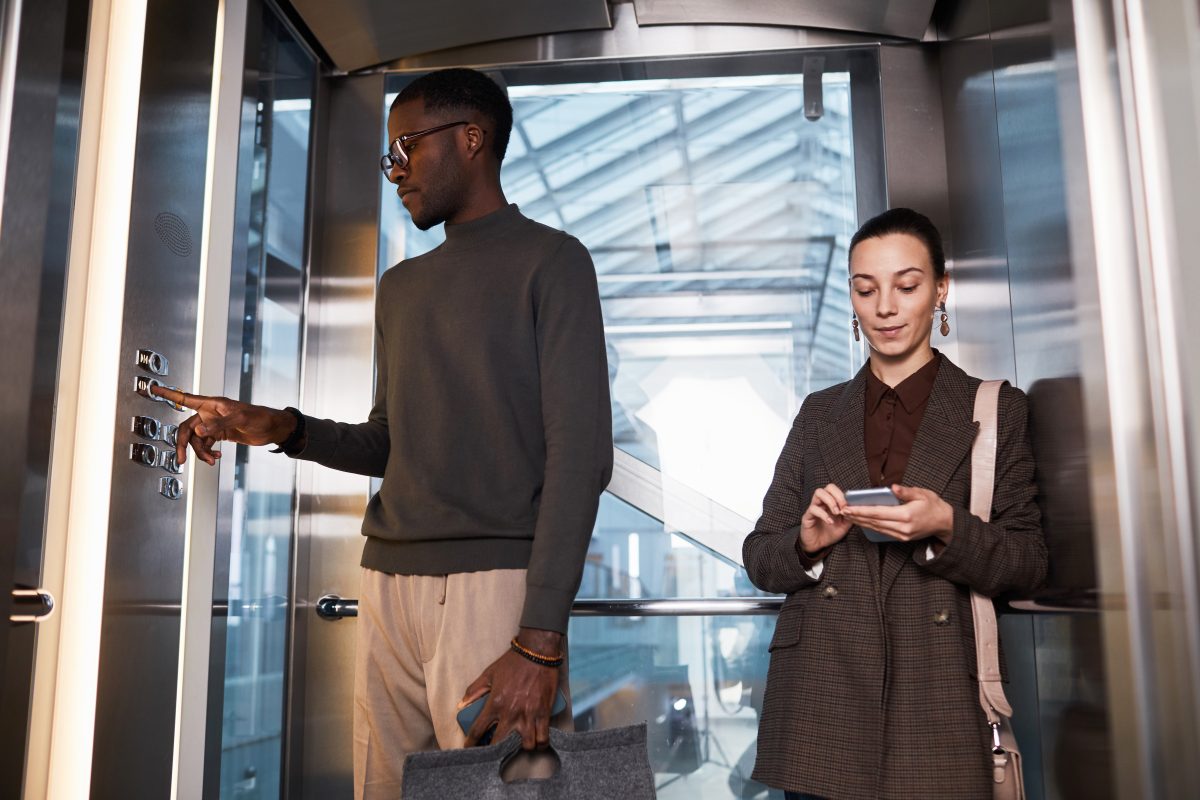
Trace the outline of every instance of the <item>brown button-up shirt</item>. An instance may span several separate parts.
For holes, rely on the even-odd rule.
[[[869,474],[873,486],[887,486],[902,482],[914,441],[928,403],[940,362],[936,356],[895,387],[889,387],[868,370],[866,378],[865,399],[864,444]]]
[[[864,434],[864,447],[869,475],[873,486],[887,486],[902,482],[914,441],[925,412],[938,371],[940,360],[936,354],[931,360],[895,387],[890,387],[868,370],[866,376]],[[797,549],[802,564],[809,570],[826,556],[828,548],[814,554],[806,554],[798,544]],[[840,487],[844,490],[864,487]]]

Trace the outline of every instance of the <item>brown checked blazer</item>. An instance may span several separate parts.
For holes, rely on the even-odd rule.
[[[763,515],[743,545],[744,562],[753,583],[767,592],[787,593],[770,646],[771,660],[760,722],[757,761],[753,777],[767,785],[836,800],[866,798],[906,800],[987,800],[991,799],[989,733],[978,701],[970,589],[988,595],[1034,591],[1046,577],[1047,559],[1035,498],[1034,463],[1027,432],[1027,405],[1024,393],[1005,384],[1000,393],[996,483],[990,524],[969,513],[970,453],[977,429],[971,415],[978,381],[939,354],[942,361],[902,482],[935,491],[954,508],[953,540],[934,561],[925,559],[926,542],[888,544],[880,569],[876,548],[855,528],[827,554],[819,581],[808,577],[795,553],[799,524],[815,490],[832,482],[845,490],[870,486],[863,445],[865,366],[852,381],[809,395],[796,417],[764,501]]]

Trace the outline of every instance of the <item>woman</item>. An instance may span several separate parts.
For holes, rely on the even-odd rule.
[[[1043,581],[1048,562],[1035,500],[1034,465],[1026,428],[1027,408],[1024,393],[1006,385],[1000,391],[996,483],[990,523],[969,513],[970,453],[977,429],[971,418],[978,383],[930,346],[933,320],[940,315],[942,334],[949,333],[944,306],[948,284],[940,235],[926,216],[898,207],[870,220],[852,238],[849,255],[853,326],[870,344],[870,360],[851,381],[810,395],[796,417],[765,498],[762,517],[743,545],[744,562],[753,583],[765,591],[787,594],[772,641],[754,779],[786,790],[789,798],[991,799],[990,733],[979,705],[970,593],[1031,592]],[[845,491],[889,485],[901,506],[848,506]],[[890,541],[875,545],[864,536],[863,527],[885,534]]]

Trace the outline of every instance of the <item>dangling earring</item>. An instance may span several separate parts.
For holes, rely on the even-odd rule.
[[[950,326],[948,320],[948,315],[946,311],[945,303],[943,302],[940,307],[941,314],[939,331],[944,338],[950,334]]]
[[[853,332],[854,340],[857,342],[861,341],[860,334],[859,326],[859,322],[856,317],[857,316],[852,315],[851,327]]]

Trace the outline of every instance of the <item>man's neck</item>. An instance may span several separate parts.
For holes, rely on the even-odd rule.
[[[927,364],[936,356],[931,346],[927,346],[900,357],[890,358],[872,350],[870,356],[870,368],[873,374],[881,381],[888,386],[894,388],[910,376]]]
[[[450,225],[466,223],[486,216],[507,206],[508,202],[497,179],[472,188],[466,193],[466,199],[462,207],[445,220]]]

